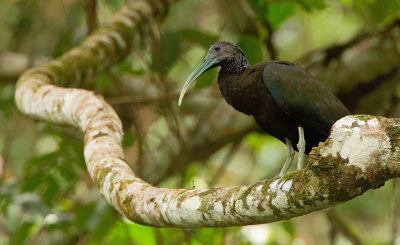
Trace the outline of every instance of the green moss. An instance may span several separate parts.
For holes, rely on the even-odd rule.
[[[389,119],[385,118],[377,117],[379,121],[383,126],[385,128],[386,134],[390,140],[391,150],[392,154],[393,153],[396,151],[396,147],[399,147],[400,145],[400,130],[399,126],[395,126],[392,124],[395,123],[398,125],[400,124],[400,121],[397,119]]]
[[[39,90],[42,85],[40,84],[35,84],[35,85],[32,89],[32,91],[34,94]]]
[[[281,178],[282,181],[285,181],[293,179],[298,175],[298,171],[294,171],[294,172],[287,173],[283,176]]]
[[[374,116],[363,114],[356,114],[358,115],[354,115],[352,116],[358,120],[360,120],[366,122],[372,118],[376,116]]]
[[[189,194],[188,192],[184,192],[180,194],[177,199],[178,203],[177,204],[177,208],[181,208],[182,202],[188,198],[188,194]]]
[[[112,168],[108,167],[109,168],[105,167],[99,168],[97,167],[93,177],[96,184],[99,190],[101,188],[104,182],[104,180],[107,174],[112,171]]]
[[[201,198],[201,203],[199,209],[201,212],[203,216],[203,219],[206,219],[206,216],[203,214],[210,214],[210,208],[212,208],[213,201],[212,203],[211,198],[212,197],[207,196],[203,196],[205,197]]]
[[[50,89],[48,89],[43,93],[43,97],[47,95],[50,91]]]
[[[57,112],[60,113],[61,113],[62,109],[62,102],[61,102],[57,104]]]
[[[116,131],[115,128],[112,123],[109,123],[105,125],[105,126],[114,132]]]
[[[202,192],[197,195],[201,198],[202,198],[210,194],[211,193],[215,192],[217,189],[218,188],[210,188],[209,190]]]

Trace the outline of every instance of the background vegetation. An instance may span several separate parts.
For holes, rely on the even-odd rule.
[[[85,88],[100,92],[119,113],[125,128],[124,142],[127,160],[141,177],[157,186],[171,188],[200,188],[249,184],[256,180],[276,176],[285,158],[285,146],[277,140],[261,132],[251,119],[234,111],[221,98],[216,83],[217,69],[205,74],[186,98],[182,107],[177,107],[178,93],[186,78],[201,60],[212,43],[218,40],[227,40],[237,43],[244,51],[251,64],[268,59],[280,59],[294,61],[314,74],[339,96],[353,113],[364,113],[395,117],[400,116],[400,3],[396,0],[295,0],[291,1],[237,0],[182,0],[172,6],[165,20],[152,26],[151,35],[136,41],[142,48],[134,50],[125,61],[94,77]],[[123,5],[125,1],[105,0],[94,1],[60,0],[0,0],[0,244],[270,244],[400,244],[400,189],[398,180],[386,182],[385,186],[342,205],[327,213],[323,211],[283,222],[254,226],[213,229],[159,229],[130,223],[109,206],[93,184],[86,170],[82,152],[82,133],[73,128],[59,127],[32,119],[18,112],[14,104],[13,95],[17,78],[25,69],[57,57],[78,44],[98,26],[108,22],[115,11]]]

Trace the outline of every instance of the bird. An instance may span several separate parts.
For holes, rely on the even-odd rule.
[[[241,48],[230,42],[224,41],[219,41],[210,46],[206,56],[189,76],[180,93],[178,104],[180,106],[186,92],[199,76],[211,69],[217,67],[221,67],[218,76],[218,83],[221,94],[234,109],[253,117],[259,126],[268,134],[282,141],[287,146],[287,157],[279,174],[279,178],[286,174],[294,158],[294,151],[299,151],[297,170],[303,169],[305,154],[309,153],[313,147],[326,140],[334,123],[341,118],[351,114],[350,112],[342,103],[328,88],[309,73],[293,63],[286,61],[265,61],[251,66],[247,60]]]

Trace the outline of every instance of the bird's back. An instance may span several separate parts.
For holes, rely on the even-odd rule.
[[[310,74],[294,64],[287,62],[275,62],[264,67],[263,75],[263,81],[269,91],[281,109],[288,115],[293,116],[298,124],[308,128],[312,131],[327,136],[329,135],[330,129],[336,121],[345,116],[351,114],[338,98],[336,98],[328,88]]]

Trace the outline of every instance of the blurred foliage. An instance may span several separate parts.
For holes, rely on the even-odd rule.
[[[123,142],[128,160],[137,171],[143,168],[141,159],[145,153],[163,147],[163,140],[168,134],[184,135],[211,118],[204,110],[186,115],[176,107],[177,92],[188,75],[204,56],[211,44],[218,40],[227,40],[238,43],[252,64],[266,59],[268,50],[265,43],[268,36],[265,24],[269,24],[273,32],[273,40],[279,59],[295,60],[313,50],[325,48],[342,43],[361,33],[377,32],[398,18],[400,5],[398,0],[243,0],[239,1],[221,0],[212,1],[196,0],[182,0],[172,7],[165,21],[154,27],[154,36],[142,39],[142,47],[134,51],[125,61],[97,75],[86,87],[102,94],[113,103],[124,123],[125,137]],[[166,229],[147,227],[129,222],[109,206],[93,184],[86,170],[82,150],[82,133],[72,128],[55,126],[35,120],[18,112],[14,104],[15,79],[11,82],[3,81],[0,73],[0,244],[247,244],[330,244],[332,226],[321,212],[282,222],[256,226],[210,229]],[[28,66],[43,57],[58,57],[81,42],[87,34],[84,3],[76,0],[61,1],[41,0],[1,0],[0,5],[0,52],[11,51],[24,57]],[[285,146],[273,137],[253,132],[244,138],[236,148],[234,143],[215,150],[212,155],[187,165],[179,164],[161,181],[160,186],[173,188],[179,186],[201,188],[205,187],[247,184],[259,179],[276,175],[285,159]],[[390,244],[395,190],[392,180],[381,188],[340,206],[337,211],[356,227],[366,244]],[[211,108],[215,107],[217,70],[212,70],[201,77],[195,86],[211,99],[203,101]],[[97,17],[100,23],[106,23],[125,1],[101,0],[98,4]],[[344,236],[339,234],[335,244],[351,244]],[[11,63],[6,65],[7,69],[14,70]]]

